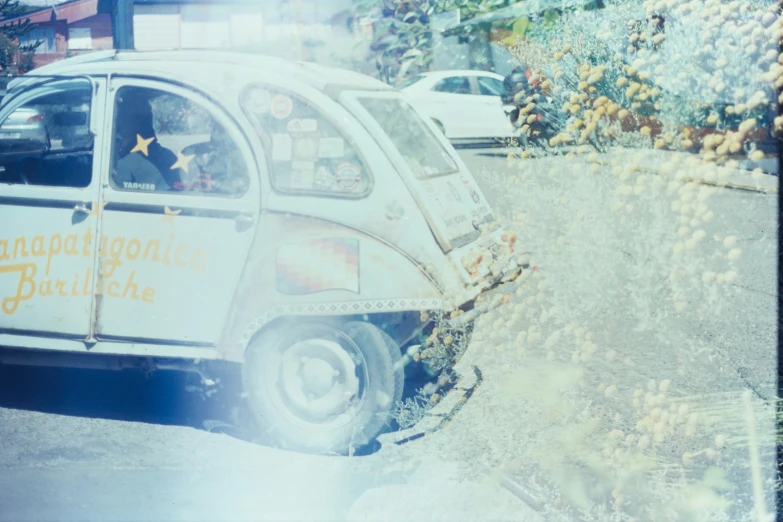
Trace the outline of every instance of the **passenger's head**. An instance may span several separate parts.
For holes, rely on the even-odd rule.
[[[136,89],[130,88],[121,91],[117,101],[115,118],[116,126],[116,138],[121,151],[126,152],[135,145],[137,134],[145,138],[154,137],[153,114],[149,98],[140,93]]]

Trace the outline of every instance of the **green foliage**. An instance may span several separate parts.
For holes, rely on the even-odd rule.
[[[6,34],[0,32],[0,66],[2,69],[6,69],[8,65],[13,62],[17,47],[14,41],[9,38]]]
[[[0,70],[6,73],[15,66],[22,73],[28,71],[33,67],[32,54],[41,42],[30,45],[19,46],[18,39],[33,30],[35,26],[31,23],[29,18],[23,18],[0,28]],[[36,9],[30,6],[20,5],[19,0],[0,0],[0,19],[6,19],[21,16]]]
[[[20,16],[30,12],[32,9],[30,6],[20,5],[19,0],[0,0],[0,19],[5,19]],[[24,35],[34,28],[29,19],[20,20],[4,26],[2,29],[2,33],[11,40],[15,40]]]
[[[514,0],[356,0],[355,11],[357,16],[370,18],[375,22],[373,42],[370,50],[375,53],[377,71],[381,79],[388,83],[397,83],[409,75],[428,70],[433,58],[433,30],[430,25],[432,16],[459,9],[461,22],[512,4]]]
[[[531,23],[527,16],[519,19],[514,23],[512,27],[512,31],[514,35],[520,38],[524,38],[526,34],[531,28]]]
[[[560,17],[560,13],[556,10],[547,10],[544,14],[544,24],[548,27],[553,26]]]

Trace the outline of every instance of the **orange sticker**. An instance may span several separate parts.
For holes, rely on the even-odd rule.
[[[274,117],[278,119],[283,119],[287,118],[291,115],[293,108],[293,102],[290,97],[283,95],[278,95],[273,98],[271,106],[271,112]]]
[[[337,167],[335,179],[336,185],[343,190],[350,191],[356,190],[359,186],[362,180],[362,174],[359,168],[352,164],[348,163],[343,163]]]

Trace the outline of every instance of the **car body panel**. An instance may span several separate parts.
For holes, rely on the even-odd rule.
[[[90,317],[93,304],[94,280],[96,258],[95,245],[98,227],[97,215],[82,210],[98,199],[99,187],[97,176],[99,169],[95,160],[92,168],[93,180],[87,187],[71,188],[15,184],[3,185],[0,195],[0,222],[15,225],[4,229],[0,241],[0,294],[2,298],[2,310],[0,314],[0,330],[8,334],[52,335],[87,340],[90,329]],[[105,82],[97,80],[98,90],[93,96],[93,104],[101,105],[105,98]],[[15,107],[3,106],[0,110],[0,120],[15,112]],[[24,104],[31,96],[23,93],[17,101]],[[12,147],[4,153],[15,156],[20,152]],[[42,315],[51,318],[47,324],[41,321]]]
[[[100,170],[104,187],[100,202],[102,207],[101,241],[106,250],[99,282],[106,290],[97,301],[94,334],[97,339],[125,339],[186,342],[209,345],[217,343],[252,240],[252,227],[240,226],[242,218],[257,222],[260,203],[259,175],[250,144],[230,123],[231,119],[198,93],[166,82],[131,78],[114,80],[111,88],[116,91],[126,86],[157,89],[192,100],[208,110],[229,132],[250,170],[248,191],[238,198],[206,197],[197,193],[153,193],[117,190],[109,182],[111,143],[104,142],[104,161]],[[112,135],[113,100],[108,100],[105,110],[104,134]],[[129,254],[134,241],[142,251],[133,260]],[[143,331],[139,332],[138,323],[127,318],[145,317]],[[162,312],[145,315],[151,303]],[[144,297],[147,288],[151,289],[149,298]],[[166,143],[163,136],[159,140],[165,145],[178,145]],[[183,143],[172,150],[185,149]],[[149,257],[145,254],[154,247]]]
[[[361,230],[305,216],[275,212],[265,215],[263,228],[259,227],[235,300],[233,311],[225,327],[221,346],[226,359],[240,361],[244,350],[254,335],[274,319],[285,316],[330,316],[368,314],[418,310],[435,310],[449,308],[434,276],[427,273],[426,268],[398,248]]]

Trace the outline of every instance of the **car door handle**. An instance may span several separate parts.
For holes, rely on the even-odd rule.
[[[237,231],[240,232],[246,231],[252,228],[252,227],[255,222],[254,216],[251,214],[240,214],[235,217],[235,226]]]
[[[75,205],[73,211],[74,209],[74,213],[81,214],[89,214],[91,211],[87,206],[85,203],[80,203],[76,205]]]

